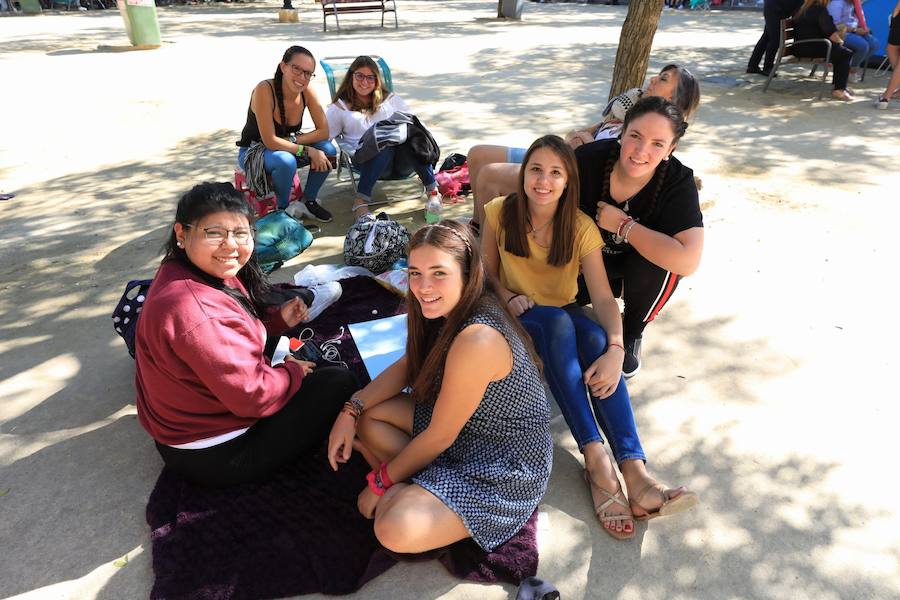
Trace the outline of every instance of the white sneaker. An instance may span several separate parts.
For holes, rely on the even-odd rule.
[[[305,218],[309,218],[311,219],[315,218],[306,206],[304,202],[300,201],[296,201],[289,204],[289,206],[285,209],[285,213],[297,220],[301,220]]]
[[[318,317],[325,309],[337,301],[341,296],[342,292],[342,288],[339,282],[334,281],[317,285],[310,288],[314,295],[312,303],[309,309],[307,318],[305,322],[311,321]]]
[[[850,72],[848,80],[852,83],[857,83],[861,82],[861,74],[858,72]]]
[[[875,103],[875,107],[878,109],[887,109],[889,105],[889,100],[883,96],[879,96]]]

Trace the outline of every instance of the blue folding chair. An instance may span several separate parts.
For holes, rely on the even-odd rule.
[[[337,77],[343,77],[356,56],[345,57],[327,57],[320,59],[319,63],[322,67],[327,79],[331,100],[334,101],[337,89]],[[345,144],[339,135],[335,140],[339,153],[336,177],[340,182],[342,170],[346,168],[349,174],[352,188],[355,194],[357,189],[356,176],[358,170],[353,164],[352,159],[356,149],[348,144]],[[378,66],[386,87],[390,92],[394,90],[391,71],[385,60],[381,57],[376,55],[370,55]],[[409,179],[413,172],[400,174],[394,173],[387,173],[378,180],[385,181],[393,181]]]

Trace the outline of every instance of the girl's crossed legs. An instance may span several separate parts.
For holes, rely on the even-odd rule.
[[[417,553],[445,546],[470,536],[461,518],[435,496],[417,484],[398,483],[388,489],[378,504],[375,516],[374,532],[381,544],[394,552],[407,553]],[[412,439],[414,403],[409,395],[401,394],[364,412],[360,420],[358,431],[360,449],[375,469],[394,458]]]

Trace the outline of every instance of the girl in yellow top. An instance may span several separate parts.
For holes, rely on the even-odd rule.
[[[562,413],[585,458],[586,478],[590,485],[597,515],[609,535],[622,540],[634,536],[634,519],[646,519],[682,511],[696,504],[697,496],[683,487],[668,489],[651,478],[645,467],[646,458],[640,442],[628,393],[622,374],[623,352],[621,315],[608,283],[601,252],[603,242],[593,221],[579,210],[579,182],[573,150],[560,137],[550,135],[537,139],[527,151],[518,177],[518,192],[492,201],[485,206],[486,223],[480,241],[488,274],[497,282],[500,295],[531,336],[544,363],[544,374]],[[586,316],[575,302],[579,269],[584,273],[597,323]],[[605,433],[629,491],[628,502],[603,444],[600,429]]]

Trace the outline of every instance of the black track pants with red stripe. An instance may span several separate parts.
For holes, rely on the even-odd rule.
[[[620,254],[610,255],[604,253],[604,262],[613,295],[617,297],[623,297],[625,306],[623,324],[623,332],[626,339],[641,337],[644,329],[659,313],[674,293],[681,277],[650,262],[635,251]],[[577,302],[582,305],[589,304],[590,300],[583,277],[579,277],[579,289]]]

